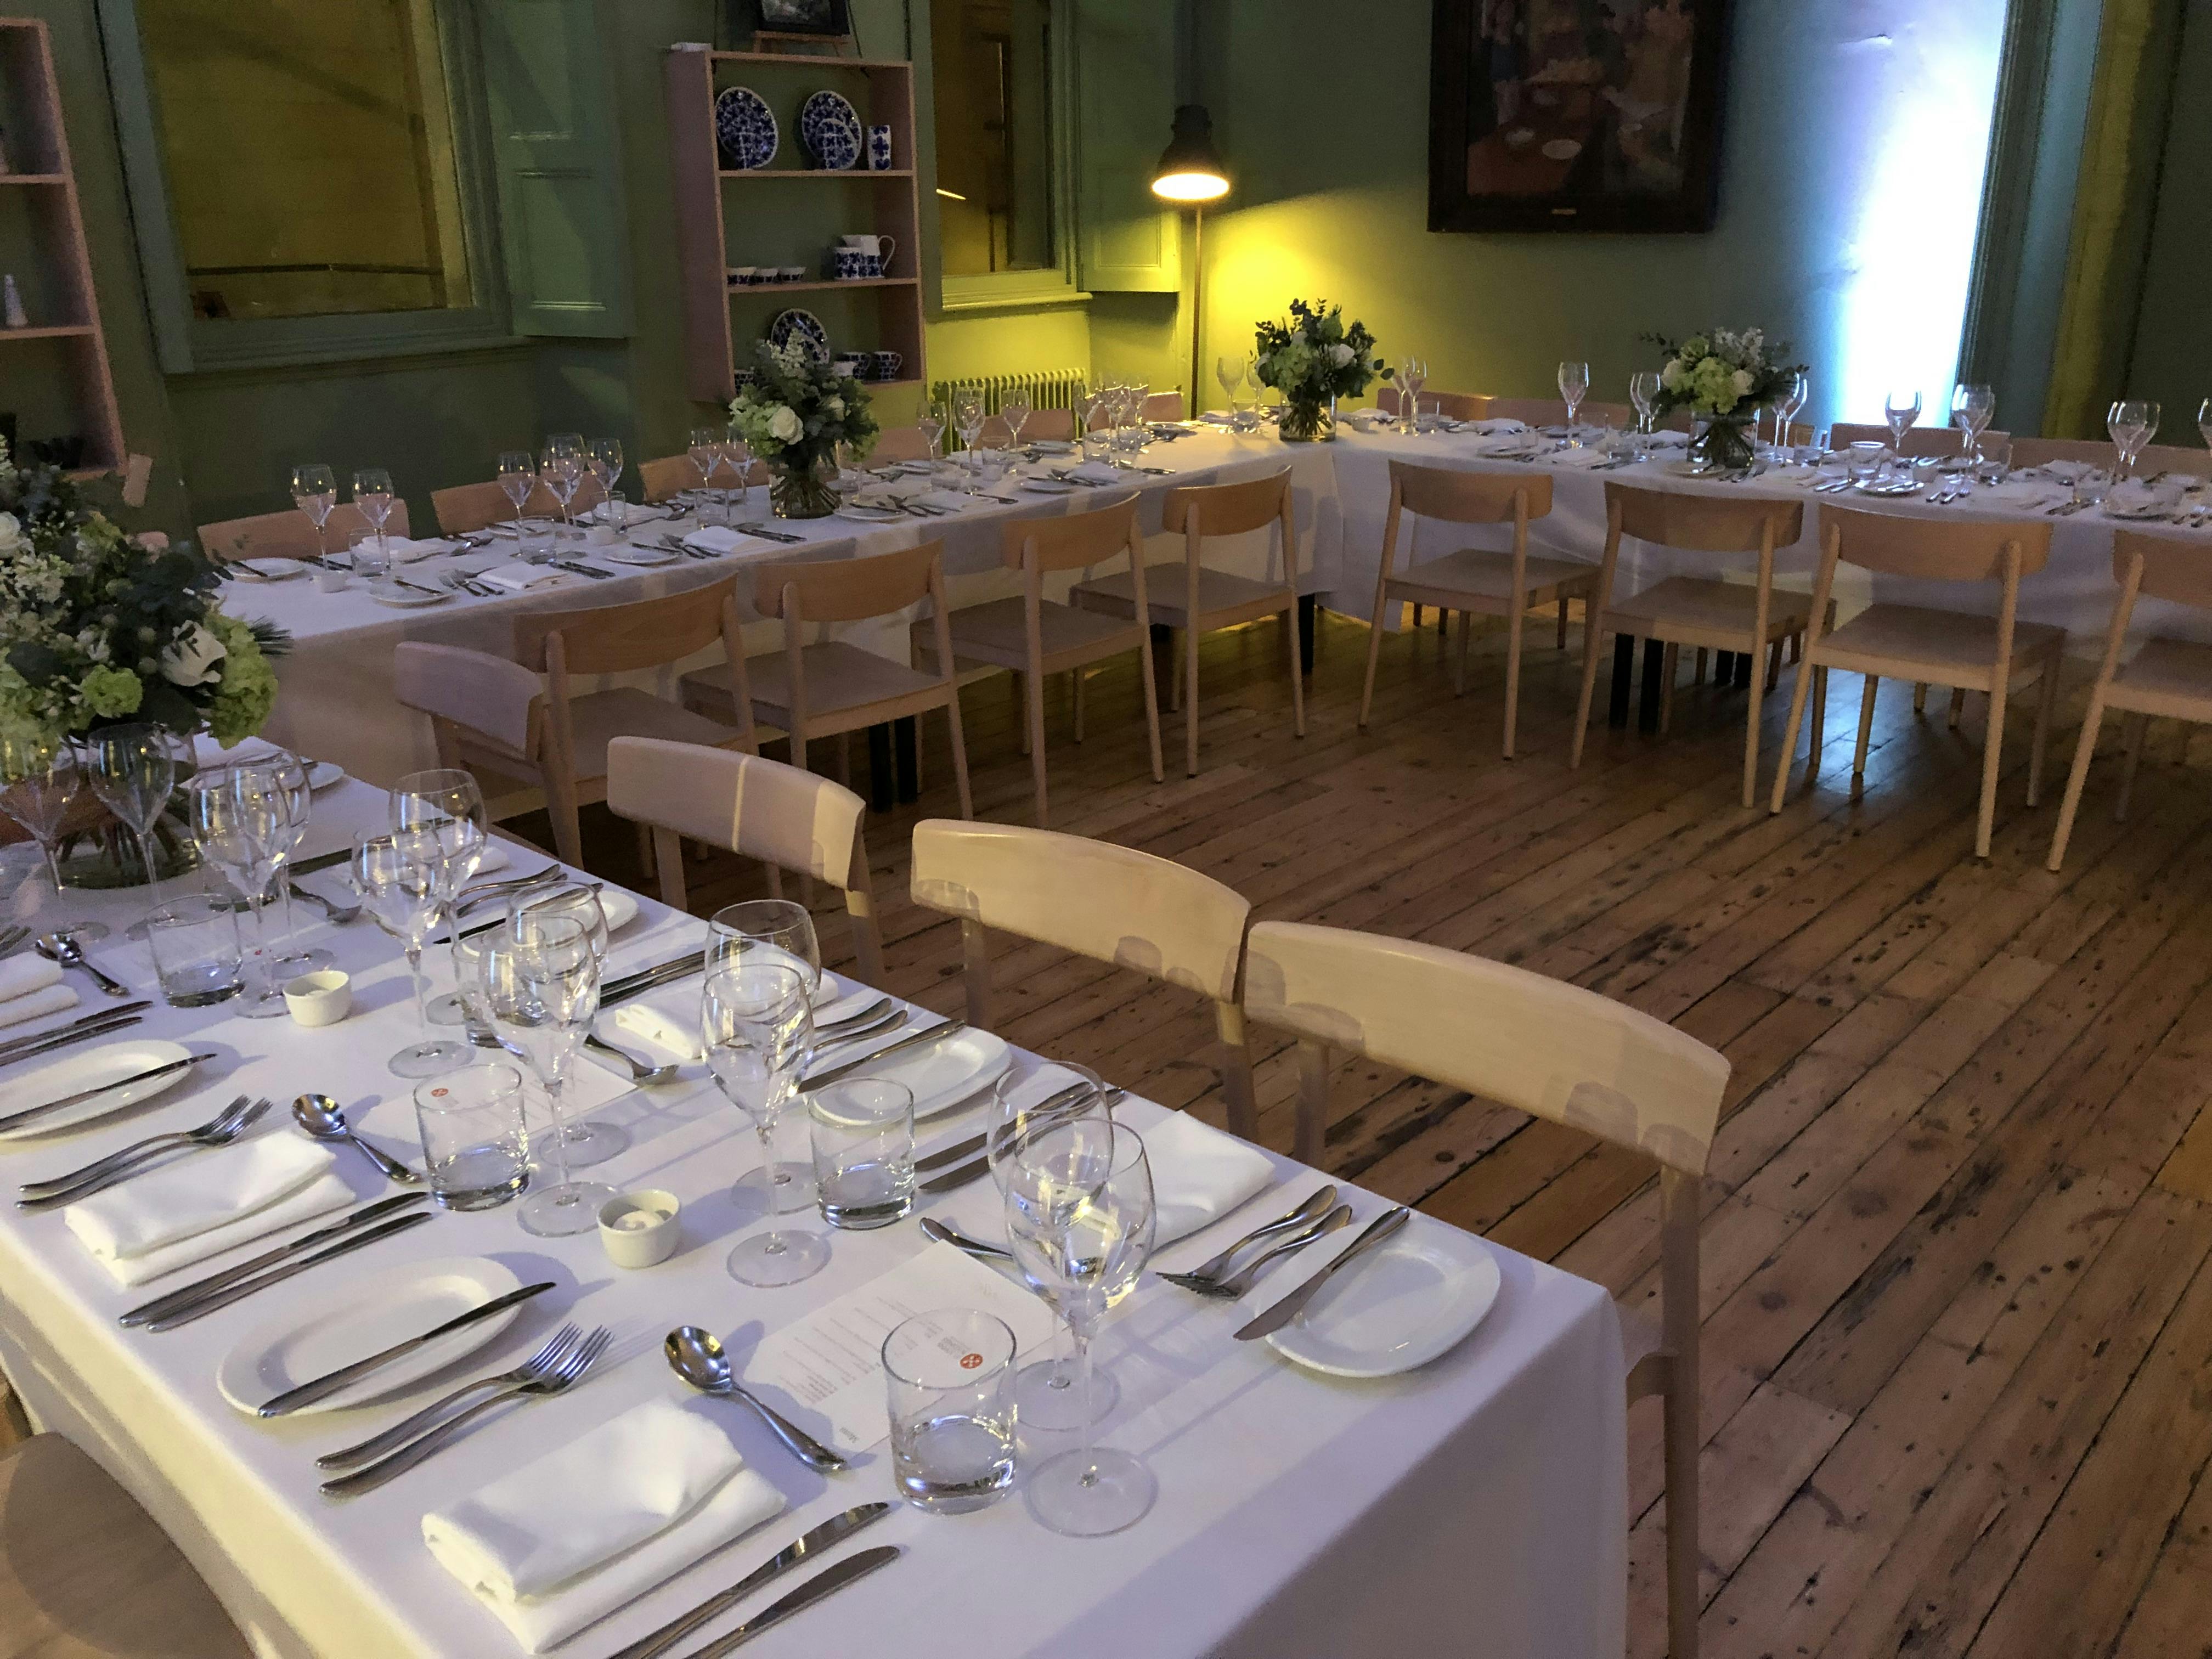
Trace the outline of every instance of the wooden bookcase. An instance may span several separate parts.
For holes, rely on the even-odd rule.
[[[866,382],[872,393],[917,387],[926,380],[913,68],[905,61],[672,49],[665,66],[687,347],[687,391],[697,401],[726,403],[734,393],[734,371],[781,310],[798,305],[821,318],[835,349],[897,351],[903,358],[896,380]],[[861,113],[863,124],[891,127],[893,167],[884,171],[832,171],[810,167],[796,131],[799,109],[807,94],[825,88],[843,93]],[[726,168],[714,135],[714,99],[731,85],[748,85],[766,100],[778,120],[780,147],[772,166],[750,171]],[[824,275],[830,250],[840,234],[891,235],[897,243],[890,270],[881,279],[836,282]],[[806,281],[748,288],[731,287],[731,270],[746,265],[805,266]]]
[[[0,270],[15,275],[32,325],[19,329],[0,328],[0,410],[16,414],[19,441],[82,435],[86,449],[76,476],[88,476],[124,465],[125,447],[46,23],[40,20],[0,17],[0,148],[5,151],[5,170],[0,170]]]

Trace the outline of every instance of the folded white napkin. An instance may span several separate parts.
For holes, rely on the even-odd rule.
[[[1587,444],[1583,447],[1556,452],[1544,458],[1547,463],[1556,469],[1583,470],[1609,462],[1615,458],[1608,451]]]
[[[1066,470],[1065,477],[1071,480],[1096,483],[1111,483],[1123,481],[1125,475],[1120,471],[1102,461],[1086,461]]]
[[[495,565],[477,574],[473,580],[506,592],[519,592],[561,580],[567,574],[555,568],[528,564],[518,560]]]
[[[1978,488],[1977,494],[1990,501],[2018,507],[2032,507],[2047,505],[2066,498],[2069,492],[2063,488],[2047,481],[2029,477],[2017,477],[1999,484]]]
[[[1642,435],[1642,441],[1646,447],[1655,448],[1673,448],[1687,447],[1688,434],[1671,428],[1662,428]]]
[[[1157,1218],[1155,1243],[1160,1246],[1185,1236],[1228,1214],[1270,1184],[1273,1168],[1267,1157],[1255,1148],[1184,1113],[1176,1112],[1141,1133],[1153,1178]]]
[[[661,1399],[635,1407],[470,1497],[423,1516],[422,1534],[432,1554],[532,1654],[543,1652],[781,1512],[786,1502],[775,1486],[746,1464],[720,1429],[699,1411]]]
[[[2146,514],[2156,511],[2169,511],[2179,505],[2184,489],[2179,483],[2153,484],[2146,481],[2130,480],[2113,485],[2106,497],[2106,510],[2124,514]]]
[[[35,954],[26,954],[0,961],[0,1027],[23,1023],[76,1006],[80,1000],[77,991],[64,983],[61,966]]]
[[[1524,428],[1517,432],[1504,434],[1479,439],[1474,447],[1476,454],[1486,456],[1527,453],[1534,448],[1540,448],[1546,441],[1535,437]]]
[[[682,538],[684,545],[702,550],[722,555],[733,554],[757,543],[750,542],[738,532],[726,526],[713,526],[694,531]]]
[[[456,550],[464,544],[455,540],[438,538],[418,538],[389,536],[385,538],[384,544],[392,560],[398,562],[410,562],[437,555]]]
[[[289,1132],[276,1132],[212,1152],[197,1154],[87,1198],[63,1211],[69,1229],[121,1286],[130,1287],[283,1227],[350,1204],[352,1191],[334,1172],[335,1151]]]
[[[1493,436],[1511,434],[1526,433],[1530,429],[1526,422],[1510,417],[1499,417],[1464,422],[1461,423],[1461,429],[1472,431],[1482,436]]]
[[[81,1000],[79,992],[66,984],[50,984],[43,988],[11,997],[0,1004],[0,1028],[23,1024],[76,1007]]]

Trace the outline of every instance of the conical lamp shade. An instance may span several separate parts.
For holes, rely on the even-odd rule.
[[[1182,105],[1175,114],[1172,139],[1162,154],[1151,186],[1155,195],[1165,200],[1187,203],[1202,203],[1218,200],[1228,194],[1230,184],[1224,164],[1213,142],[1210,116],[1204,105]]]

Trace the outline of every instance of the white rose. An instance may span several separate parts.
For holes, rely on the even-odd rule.
[[[14,553],[25,544],[18,519],[12,514],[0,513],[0,553]]]
[[[787,443],[799,440],[804,434],[804,422],[788,405],[778,405],[769,416],[769,429],[772,436],[781,441]]]
[[[1734,388],[1739,398],[1750,392],[1753,383],[1753,377],[1748,370],[1739,369],[1731,376]]]
[[[1328,348],[1328,357],[1334,366],[1342,367],[1351,363],[1354,356],[1352,349],[1347,344],[1338,343]]]
[[[191,688],[218,681],[228,652],[214,635],[201,624],[192,623],[175,638],[161,657],[161,669],[165,678],[179,687]]]
[[[823,407],[825,413],[833,417],[840,417],[845,411],[845,404],[842,398],[832,396],[824,400]]]

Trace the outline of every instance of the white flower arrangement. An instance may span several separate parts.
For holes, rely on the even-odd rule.
[[[1763,331],[1755,329],[1735,331],[1717,329],[1677,343],[1656,333],[1645,337],[1667,355],[1660,374],[1661,390],[1653,401],[1654,414],[1665,415],[1683,409],[1711,420],[1748,421],[1758,409],[1783,397],[1804,365],[1779,362],[1770,354]]]

